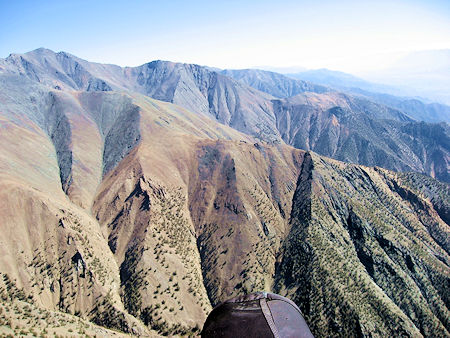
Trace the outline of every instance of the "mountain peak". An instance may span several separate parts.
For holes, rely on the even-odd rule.
[[[25,53],[22,55],[33,56],[53,56],[57,54],[57,53],[50,49],[42,47],[41,47]],[[65,52],[61,52],[59,53],[63,53]]]

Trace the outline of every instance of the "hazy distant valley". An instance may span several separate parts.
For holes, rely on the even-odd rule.
[[[189,64],[155,61],[134,68],[88,62],[67,53],[40,49],[24,54],[13,54],[0,61],[0,203],[0,310],[5,314],[0,325],[1,334],[19,334],[21,330],[65,334],[81,332],[88,334],[133,334],[147,336],[170,335],[198,335],[209,311],[222,300],[243,293],[264,290],[287,296],[298,304],[315,336],[448,336],[450,332],[449,292],[450,106],[370,91],[299,79],[261,70],[220,70]]]

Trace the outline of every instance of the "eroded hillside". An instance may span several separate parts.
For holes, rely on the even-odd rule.
[[[33,93],[40,91],[40,95],[22,95],[21,100],[3,95],[4,109],[1,122],[0,211],[0,272],[38,308],[72,314],[102,326],[138,335],[167,334],[197,334],[212,306],[234,295],[260,290],[275,291],[296,301],[302,308],[314,334],[344,336],[402,334],[409,336],[449,335],[448,297],[449,266],[448,186],[431,179],[342,163],[284,145],[270,145],[175,105],[151,99],[143,95],[112,92],[45,91],[46,87],[29,81]],[[8,82],[10,93],[14,92],[14,82]]]

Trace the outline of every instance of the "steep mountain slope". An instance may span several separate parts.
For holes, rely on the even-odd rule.
[[[106,289],[97,296],[86,286],[81,287],[83,291],[70,297],[59,293],[59,301],[42,301],[42,306],[89,315],[91,320],[128,331],[121,322],[115,323],[109,318],[101,317],[105,309],[90,302],[88,296],[112,298],[119,306],[117,315],[110,309],[110,315],[119,318],[124,308],[150,326],[162,332],[187,332],[201,325],[210,306],[202,281],[202,274],[198,256],[193,255],[197,246],[191,219],[182,200],[187,198],[179,191],[181,187],[192,189],[193,198],[199,193],[199,184],[214,187],[214,181],[189,173],[193,182],[188,188],[176,170],[190,162],[194,168],[196,161],[206,161],[199,154],[223,147],[219,144],[204,145],[195,140],[225,138],[246,144],[248,137],[222,125],[216,125],[211,120],[169,104],[155,101],[139,95],[135,96],[104,92],[46,92],[46,88],[32,81],[23,82],[13,75],[3,79],[4,124],[2,159],[4,192],[9,200],[2,206],[6,233],[15,229],[15,234],[3,248],[3,264],[13,267],[4,271],[17,280],[17,267],[39,248],[43,248],[30,264],[52,266],[50,278],[62,274],[72,263],[75,270],[83,279],[99,266],[100,282]],[[24,208],[23,203],[36,204],[47,211],[40,218],[44,221],[42,234],[19,244],[19,238],[29,238],[27,225],[34,216],[43,212],[34,209],[22,215],[13,213],[16,207]],[[80,288],[79,278],[72,278],[49,282],[51,296],[57,290]],[[41,284],[40,276],[25,272],[18,283],[29,291]],[[144,248],[157,250],[148,259],[160,261],[160,271],[147,277],[149,261],[142,260]],[[217,210],[223,202],[225,210],[234,210],[227,200],[218,199],[213,207]],[[47,259],[56,245],[60,264]],[[89,210],[97,193],[94,210],[98,220],[92,219]],[[148,174],[154,179],[161,176],[159,185],[145,180]],[[100,245],[91,240],[104,236],[108,239]],[[184,296],[177,300],[168,291],[179,292]],[[119,285],[124,293],[123,303],[118,299]],[[182,154],[177,153],[179,144],[184,144],[186,148]],[[177,210],[176,217],[166,209],[169,205]],[[167,175],[173,161],[175,176]],[[143,282],[151,285],[152,291],[141,288]],[[168,151],[167,142],[174,147],[174,155]],[[188,205],[196,209],[199,201],[195,200]],[[150,213],[149,196],[155,200]],[[139,307],[142,292],[145,307]],[[158,317],[152,312],[162,311],[162,316]],[[33,143],[45,146],[36,150]],[[23,195],[28,196],[25,202],[18,198]],[[63,240],[65,245],[57,244],[54,240]],[[105,276],[113,276],[114,280],[104,280]],[[256,149],[251,142],[246,148]],[[22,142],[14,142],[20,134]],[[156,224],[147,223],[151,217]],[[104,176],[104,184],[97,189]],[[35,226],[33,232],[42,233]],[[47,202],[40,206],[39,199]],[[114,171],[118,163],[124,164]],[[225,143],[224,148],[234,147]],[[74,236],[72,230],[81,233]],[[103,248],[106,243],[111,250]],[[226,282],[224,288],[230,292]],[[23,251],[25,256],[16,254]]]
[[[71,91],[52,90],[40,83],[13,75],[5,75],[1,78],[0,163],[0,272],[19,292],[17,297],[32,301],[39,308],[73,314],[100,325],[139,335],[164,334],[197,334],[211,307],[230,296],[260,290],[275,291],[292,298],[301,306],[315,335],[357,336],[359,332],[370,335],[445,336],[449,334],[448,289],[449,278],[448,233],[448,186],[431,179],[341,163],[281,144],[272,145],[259,141],[198,113],[135,93]]]
[[[252,260],[241,258],[223,271],[223,252],[213,252],[202,262],[196,245],[211,247],[219,243],[206,237],[213,226],[228,239],[218,241],[233,250],[236,237],[222,222],[228,218],[230,225],[243,225],[243,219],[260,227],[259,219],[266,209],[272,210],[264,225],[265,232],[274,232],[272,221],[287,223],[278,213],[287,214],[290,200],[279,191],[275,178],[295,180],[294,161],[301,159],[301,152],[294,156],[289,149],[269,150],[268,154],[245,135],[178,107],[141,96],[99,92],[45,92],[43,86],[30,82],[34,93],[42,89],[37,98],[4,96],[6,110],[2,124],[2,193],[2,233],[12,233],[2,245],[1,270],[41,306],[81,315],[97,323],[129,332],[146,332],[142,323],[162,333],[179,334],[198,331],[211,307],[209,297],[218,301],[223,295],[232,295],[240,271]],[[235,161],[231,154],[245,162],[245,172],[240,171],[239,175],[249,175],[254,165],[251,155],[260,161],[262,167],[253,180],[238,188],[248,195],[238,198],[235,168]],[[262,288],[270,288],[271,276],[255,272]],[[274,194],[274,202],[255,188],[259,181]],[[293,168],[285,173],[275,169],[275,160],[278,166],[285,162]],[[205,194],[216,196],[205,210]],[[236,282],[230,283],[223,275],[235,274]],[[14,81],[8,81],[9,93],[14,92]],[[243,203],[249,204],[247,213],[242,217]],[[207,281],[209,298],[204,285],[202,270]],[[253,206],[257,197],[264,205]],[[224,169],[229,178],[222,184]],[[204,215],[208,208],[213,208],[212,215]],[[89,210],[94,199],[93,212],[95,219]],[[209,222],[205,230],[200,222]],[[265,172],[270,172],[271,186]],[[246,285],[253,288],[252,278]],[[256,244],[254,239],[245,247]],[[34,218],[38,224],[31,227]],[[16,213],[17,208],[26,212]]]
[[[3,337],[26,336],[45,336],[49,335],[56,336],[69,336],[80,335],[93,336],[97,335],[115,337],[123,337],[128,336],[121,332],[107,329],[92,323],[79,317],[57,311],[52,311],[36,306],[33,302],[32,298],[26,298],[23,290],[17,288],[14,282],[9,279],[7,275],[1,274],[0,279],[0,333]]]
[[[125,311],[120,295],[120,280],[119,267],[102,234],[97,222],[90,213],[93,195],[101,177],[102,147],[99,132],[95,133],[94,122],[88,116],[60,105],[51,92],[46,95],[27,97],[25,101],[13,96],[1,121],[1,160],[0,179],[2,203],[0,207],[0,227],[2,235],[0,253],[1,272],[29,297],[36,306],[78,315],[93,322],[126,332],[140,334],[150,333],[148,329]]]
[[[429,182],[422,184],[423,191],[438,191],[432,204],[420,190],[410,188],[419,177],[412,175],[398,175],[382,169],[360,167],[322,159],[313,154],[309,154],[305,156],[293,201],[290,233],[284,243],[281,261],[277,268],[275,290],[291,297],[300,305],[314,333],[318,336],[447,336],[449,332],[449,299],[448,295],[449,271],[449,227],[436,213],[434,205],[444,203],[448,206],[448,186],[428,186]]]
[[[368,101],[337,93],[316,94],[312,93],[306,93],[284,100],[274,100],[274,110],[277,120],[277,128],[285,142],[301,149],[312,150],[323,155],[351,163],[359,163],[371,166],[375,165],[398,171],[413,171],[426,173],[443,181],[449,182],[450,136],[450,129],[447,123],[433,124],[419,123],[408,120],[406,116],[385,107],[374,104]],[[398,118],[404,121],[385,120],[393,114],[397,113]]]

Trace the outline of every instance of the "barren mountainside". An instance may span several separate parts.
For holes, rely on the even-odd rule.
[[[0,235],[0,309],[9,313],[0,323],[1,332],[17,334],[28,328],[13,311],[25,313],[39,329],[42,317],[53,318],[47,333],[68,334],[72,331],[103,334],[110,332],[147,336],[170,335],[197,335],[213,306],[232,296],[255,291],[272,291],[291,298],[299,305],[314,335],[347,337],[372,336],[449,336],[450,330],[449,184],[416,173],[397,173],[386,169],[342,162],[318,155],[312,145],[325,146],[325,133],[338,135],[336,143],[378,137],[383,143],[381,159],[392,150],[392,163],[398,164],[397,157],[418,171],[425,171],[421,163],[432,163],[435,176],[442,175],[437,164],[448,159],[448,145],[435,140],[448,134],[448,126],[403,120],[387,126],[381,118],[368,118],[365,104],[337,93],[305,94],[281,101],[198,66],[155,62],[134,69],[89,63],[71,56],[40,50],[25,56],[13,56],[0,62]],[[276,142],[251,129],[259,124],[273,128],[263,134],[276,136]],[[395,151],[380,131],[404,143]],[[423,147],[425,157],[415,160],[409,147]],[[290,146],[301,139],[308,140],[304,150]],[[391,110],[379,110],[375,104],[369,109],[391,115]],[[357,130],[361,124],[368,128],[365,134]],[[310,133],[300,136],[308,122]]]
[[[216,71],[208,67],[163,61],[154,61],[138,67],[121,67],[88,62],[64,52],[55,53],[42,48],[25,54],[12,54],[7,58],[0,61],[0,77],[5,77],[12,81],[21,81],[26,78],[57,90],[80,90],[89,92],[104,91],[128,91],[143,94],[150,97],[179,105],[189,110],[212,118],[263,141],[273,143],[286,143],[302,149],[315,151],[320,154],[342,160],[365,165],[378,165],[392,170],[413,171],[424,173],[448,183],[449,177],[448,160],[450,155],[448,146],[449,130],[448,123],[433,124],[417,122],[410,116],[417,116],[418,105],[414,105],[413,110],[406,109],[402,111],[388,107],[404,108],[404,104],[393,105],[376,103],[364,97],[334,92],[332,89],[302,81],[288,78],[280,74],[256,70],[234,70]],[[438,130],[439,139],[428,133],[410,133],[412,129]],[[434,106],[428,114],[445,113],[445,106]],[[314,116],[322,114],[325,109],[328,116],[321,121]],[[345,112],[341,114],[334,114],[329,110]],[[311,139],[310,145],[305,139]],[[321,139],[317,143],[314,138]],[[11,79],[18,76],[18,80]]]

